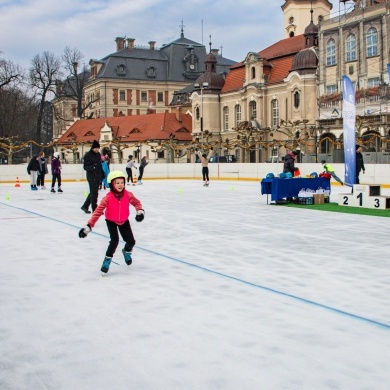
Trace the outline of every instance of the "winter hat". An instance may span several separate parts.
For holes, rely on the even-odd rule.
[[[59,157],[59,153],[57,152],[56,151],[53,155],[54,157],[58,159]]]
[[[298,152],[296,151],[292,151],[292,155],[293,153],[296,157],[298,154]]]
[[[321,160],[321,163],[324,164],[326,163],[326,160]]]
[[[362,146],[357,144],[356,145],[356,150],[360,148]]]
[[[100,148],[100,145],[98,141],[94,140],[92,144],[91,149],[98,148]]]

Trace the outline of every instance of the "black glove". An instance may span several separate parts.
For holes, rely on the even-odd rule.
[[[88,224],[85,226],[81,229],[80,229],[79,233],[79,237],[81,238],[85,238],[92,230],[89,224]]]
[[[145,212],[143,209],[141,209],[137,211],[137,214],[135,218],[136,221],[139,222],[143,221]]]

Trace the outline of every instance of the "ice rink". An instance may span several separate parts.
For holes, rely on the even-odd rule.
[[[100,219],[92,233],[85,240],[78,237],[78,230],[87,223],[88,216],[80,210],[88,187],[87,183],[63,183],[64,194],[52,194],[47,190],[31,191],[26,183],[17,189],[11,184],[0,184],[1,279],[0,286],[0,390],[40,389],[71,390],[213,390],[314,390],[329,389],[352,390],[386,390],[390,388],[390,298],[389,219],[269,205],[257,182],[212,181],[209,188],[202,187],[202,181],[148,181],[146,176],[143,186],[127,186],[142,201],[146,213],[145,220],[137,224],[133,208],[130,218],[137,244],[133,252],[133,264],[128,268],[122,257],[120,242],[108,275],[101,277],[100,268],[109,240],[104,218]],[[340,187],[332,187],[331,201],[336,201]]]

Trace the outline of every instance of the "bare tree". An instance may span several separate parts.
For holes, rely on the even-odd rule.
[[[0,58],[0,89],[6,86],[15,86],[24,79],[24,72],[22,68],[18,65],[13,63],[12,61]]]
[[[65,67],[66,78],[64,82],[62,82],[60,90],[62,94],[58,94],[59,91],[57,89],[57,97],[65,97],[76,101],[76,113],[78,117],[83,118],[85,110],[93,103],[93,101],[85,102],[84,92],[85,84],[87,83],[90,76],[90,71],[83,61],[84,55],[76,48],[71,49],[67,46],[62,57],[64,69]],[[82,66],[80,67],[81,62]]]
[[[44,111],[47,106],[48,99],[55,93],[55,81],[61,77],[61,64],[60,59],[53,54],[46,51],[35,56],[32,61],[32,66],[30,69],[30,82],[36,97],[38,98],[38,112],[36,126],[36,140],[39,144],[41,140],[42,127],[44,115]]]
[[[0,137],[7,137],[16,136],[22,139],[26,140],[34,138],[34,129],[37,117],[35,101],[20,88],[7,88],[0,91]]]

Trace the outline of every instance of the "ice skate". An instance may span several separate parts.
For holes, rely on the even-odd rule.
[[[107,255],[104,259],[101,269],[101,272],[105,274],[108,272],[112,259],[112,257],[107,257]]]
[[[57,191],[59,193],[63,193],[62,189],[61,188],[60,186]]]
[[[53,188],[52,187],[50,192],[52,193],[56,193],[55,189]]]
[[[125,261],[127,265],[131,265],[132,263],[132,252],[129,252],[125,251],[125,248],[123,248],[122,251],[124,258]]]

